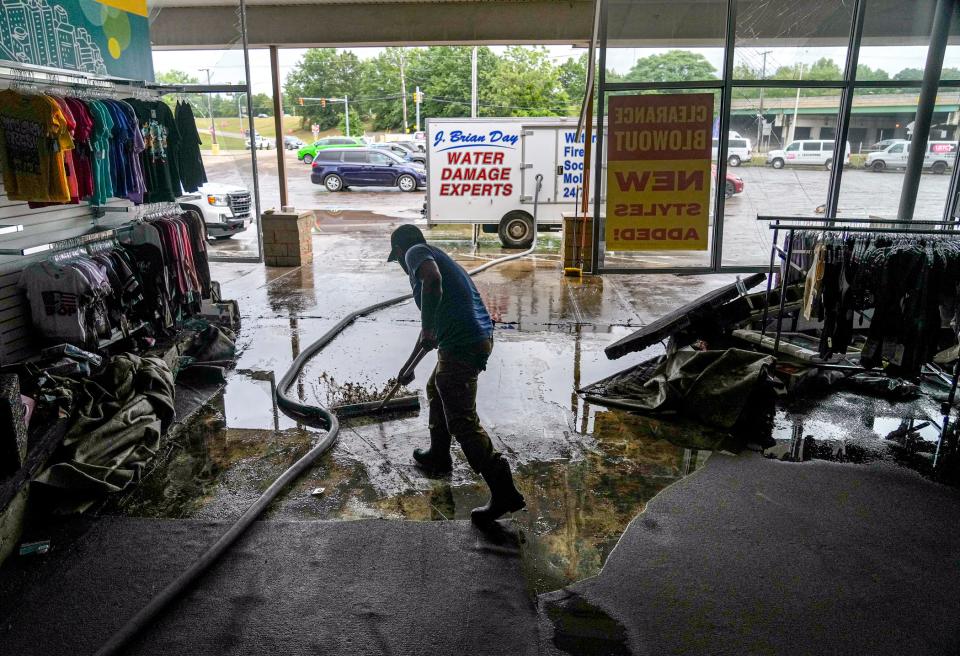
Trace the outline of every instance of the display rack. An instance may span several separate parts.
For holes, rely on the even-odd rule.
[[[791,267],[795,233],[800,230],[855,234],[931,235],[960,238],[960,225],[954,221],[935,221],[925,220],[909,221],[878,219],[844,219],[820,217],[778,217],[757,215],[758,221],[768,221],[773,234],[761,330],[761,337],[765,334],[769,311],[774,265],[778,256]],[[947,439],[957,388],[960,381],[960,360],[955,365],[949,378],[950,390],[947,400],[940,405],[943,417],[938,444],[934,458],[934,467],[936,467],[943,443]],[[787,283],[786,276],[781,276],[779,305],[773,351],[774,356],[778,355],[781,336]],[[788,242],[785,250],[778,245],[778,238],[781,231],[786,232]],[[819,368],[836,368],[829,364],[812,364]],[[865,370],[861,368],[849,370]]]

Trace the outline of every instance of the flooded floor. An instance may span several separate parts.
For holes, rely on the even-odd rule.
[[[723,436],[701,426],[643,417],[587,405],[575,390],[662,352],[661,346],[614,361],[606,360],[604,347],[650,321],[731,280],[731,276],[631,276],[576,279],[562,277],[557,257],[542,254],[479,274],[475,281],[496,323],[494,352],[479,382],[478,412],[497,449],[507,456],[529,508],[513,516],[521,533],[527,585],[532,593],[542,593],[597,574],[629,522],[663,489],[700,468]],[[107,513],[146,517],[228,519],[239,516],[280,473],[308,451],[321,434],[284,416],[272,401],[277,382],[300,351],[356,308],[409,292],[406,277],[396,264],[386,264],[391,223],[384,219],[357,229],[330,216],[330,224],[318,223],[314,265],[293,270],[227,263],[211,265],[213,278],[223,284],[223,297],[238,299],[243,316],[238,362],[224,390],[163,450],[157,465],[140,486],[114,500]],[[486,502],[486,488],[454,445],[453,476],[432,480],[412,465],[411,451],[428,445],[426,402],[421,389],[436,361],[433,354],[421,363],[411,387],[421,395],[421,410],[376,421],[345,421],[337,445],[273,505],[267,517],[287,520],[383,518],[393,520],[440,521],[468,518],[471,509]],[[308,402],[333,403],[384,390],[412,350],[419,330],[418,311],[410,301],[357,321],[310,363],[295,384],[295,394]],[[901,427],[901,414],[882,401],[868,409],[853,395],[830,411],[827,404],[778,410],[768,457],[797,460],[855,452],[858,444],[875,445]],[[463,234],[446,232],[426,235],[453,254],[468,269],[501,254],[499,248],[483,246],[478,252]],[[927,441],[937,430],[929,425],[909,434]],[[921,404],[910,410],[920,423],[928,409]]]

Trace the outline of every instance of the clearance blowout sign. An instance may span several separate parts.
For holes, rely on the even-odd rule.
[[[614,96],[609,97],[606,247],[610,251],[687,250],[706,250],[708,246],[713,106],[713,94],[674,94],[660,95]]]

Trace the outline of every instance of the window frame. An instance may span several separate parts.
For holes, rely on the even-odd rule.
[[[716,179],[721,180],[726,176],[731,138],[729,134],[731,101],[734,89],[762,88],[769,89],[833,89],[841,93],[835,128],[832,152],[846,152],[854,93],[866,89],[891,87],[891,80],[856,80],[867,0],[855,0],[849,29],[843,75],[837,80],[737,80],[733,78],[738,0],[726,0],[726,20],[723,47],[724,54],[722,70],[718,79],[675,82],[607,82],[608,14],[608,0],[600,0],[600,19],[597,40],[599,55],[597,69],[597,87],[600,100],[595,115],[597,161],[602,161],[604,154],[604,103],[611,93],[682,90],[698,90],[720,92],[718,138],[718,145],[712,147],[716,152]],[[709,267],[624,268],[606,267],[604,263],[604,227],[602,219],[593,222],[593,260],[596,273],[734,273],[767,271],[767,266],[723,265],[723,234],[725,203],[722,185],[715,185],[714,210]],[[826,216],[835,218],[845,165],[831,167],[825,206]],[[960,167],[954,165],[950,188],[944,200],[944,221],[957,214],[960,203]],[[898,80],[895,84],[898,88],[921,89],[922,80]],[[598,165],[594,172],[596,188],[603,188],[605,168]],[[960,80],[946,80],[941,77],[938,88],[960,88]],[[594,200],[593,215],[602,217],[603,201],[598,193]]]

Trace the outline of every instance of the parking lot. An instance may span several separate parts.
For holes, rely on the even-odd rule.
[[[725,265],[762,265],[768,263],[770,239],[768,227],[756,221],[756,215],[813,216],[826,200],[829,172],[824,169],[800,168],[738,167],[729,171],[744,180],[744,192],[727,200],[724,221],[723,261]],[[350,190],[334,194],[310,182],[310,167],[297,161],[294,152],[287,151],[286,156],[289,198],[291,204],[300,209],[318,210],[318,228],[325,222],[343,227],[359,227],[365,222],[422,222],[421,209],[426,199],[425,192],[404,193],[396,189]],[[844,172],[839,203],[840,216],[891,217],[896,215],[904,173],[900,171],[875,172],[849,168]],[[950,175],[923,174],[916,202],[915,219],[940,219],[949,186]],[[228,153],[206,159],[209,180],[249,186],[252,182],[249,153]],[[704,265],[709,261],[706,253],[646,255],[617,253],[611,255],[608,265],[627,266],[661,266]],[[279,207],[279,197],[276,151],[258,151],[258,167],[262,208]],[[255,227],[232,238],[216,242],[211,249],[226,256],[256,255]]]

